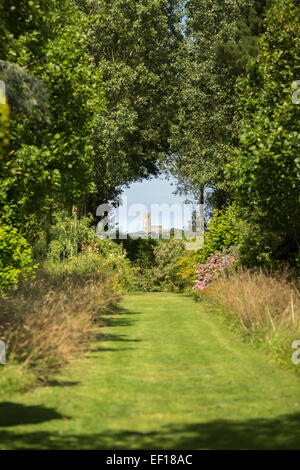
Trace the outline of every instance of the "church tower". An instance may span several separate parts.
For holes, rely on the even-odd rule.
[[[144,214],[143,227],[143,232],[147,233],[148,235],[151,231],[151,213],[147,212]]]

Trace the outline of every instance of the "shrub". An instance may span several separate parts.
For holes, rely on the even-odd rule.
[[[133,261],[133,271],[135,278],[134,287],[136,290],[151,291],[174,290],[179,290],[176,263],[185,250],[185,246],[183,240],[169,239],[139,239],[137,240],[128,240],[123,245],[129,249],[129,256]],[[137,253],[134,252],[134,246],[137,250]]]
[[[127,239],[117,242],[122,244],[126,251],[128,257],[132,262],[141,267],[146,267],[150,268],[154,263],[155,259],[154,254],[154,248],[158,245],[158,240],[149,238],[147,239],[137,238],[139,239],[133,239],[128,237]]]
[[[48,258],[53,259],[68,258],[77,255],[81,250],[82,246],[89,245],[98,241],[98,239],[95,228],[92,225],[92,217],[85,217],[78,219],[76,215],[68,216],[65,212],[61,212],[56,216],[54,225],[51,225],[48,236],[50,242],[48,250]]]
[[[197,268],[197,272],[198,276],[194,289],[198,290],[203,291],[209,287],[212,283],[222,275],[227,276],[232,267],[236,262],[236,258],[233,253],[235,247],[231,247],[227,250],[225,250],[221,253],[218,252],[208,258],[205,263],[199,264]]]
[[[32,245],[32,251],[33,259],[37,261],[42,261],[46,259],[47,258],[48,248],[48,244],[47,235],[46,231],[42,231],[44,232],[40,232],[37,236],[37,238],[35,241]]]
[[[151,268],[141,268],[142,275],[146,281],[147,290],[157,291],[166,290],[174,291],[179,289],[176,264],[178,260],[185,250],[185,246],[183,241],[174,239],[166,240],[159,239],[153,251],[154,261]]]
[[[2,164],[3,156],[7,153],[8,139],[9,116],[9,106],[6,104],[0,104],[0,166],[1,164],[0,168],[2,171]],[[0,193],[2,193],[2,187]],[[0,91],[0,96],[1,94],[1,89]],[[3,194],[0,195],[3,196]]]
[[[159,240],[158,244],[154,249],[154,254],[157,280],[163,283],[167,283],[171,282],[175,280],[175,266],[178,260],[185,250],[185,246],[182,240],[171,239],[169,240]]]
[[[4,295],[8,290],[15,286],[21,281],[34,276],[34,271],[37,266],[33,264],[31,250],[28,244],[21,234],[4,219],[0,220],[0,295]]]
[[[75,359],[89,349],[89,343],[95,338],[96,328],[96,322],[101,320],[101,315],[115,304],[119,298],[113,287],[111,279],[100,273],[84,277],[78,274],[54,274],[40,269],[37,279],[27,282],[16,290],[11,292],[6,298],[1,300],[0,337],[6,342],[8,362],[20,364],[23,368],[32,370],[41,379],[45,380],[48,376]]]
[[[58,240],[52,240],[49,244],[48,249],[48,253],[47,255],[48,259],[52,260],[53,261],[60,261],[61,258],[64,252],[64,247],[62,243]]]
[[[258,224],[252,223],[251,224],[245,220],[241,219],[238,223],[239,233],[239,257],[241,265],[249,268],[252,267],[262,267],[271,270],[273,270],[280,266],[279,262],[274,255],[279,240],[275,233],[264,233]]]
[[[51,226],[48,232],[40,234],[39,238],[34,247],[34,253],[42,257],[46,247],[47,259],[44,263],[45,267],[54,274],[60,275],[76,273],[82,275],[100,272],[110,275],[114,286],[120,292],[134,288],[135,284],[136,271],[126,257],[126,253],[121,245],[109,239],[100,240],[97,236],[95,228],[92,224],[92,219],[88,217],[77,219],[76,215],[68,216],[63,212],[57,215],[55,224]]]
[[[54,275],[63,276],[74,274],[84,276],[88,276],[92,274],[103,274],[109,276],[116,291],[120,293],[134,289],[136,276],[136,268],[134,268],[126,257],[126,254],[121,245],[118,245],[111,240],[98,240],[96,244],[86,245],[83,251],[74,256],[60,260],[56,258],[48,259],[44,264],[45,268]]]
[[[251,244],[251,237],[247,237],[247,244],[253,248],[247,259],[247,249],[243,253],[248,265],[260,264],[266,254],[270,261],[288,262],[292,265],[299,263],[300,229],[300,147],[299,130],[300,108],[293,101],[292,96],[294,92],[292,85],[299,77],[300,31],[299,15],[300,11],[299,1],[273,0],[266,14],[265,31],[260,38],[258,53],[255,59],[248,64],[246,75],[239,82],[240,137],[237,147],[233,152],[227,170],[227,176],[231,194],[239,208],[243,218],[247,221],[250,232],[255,226],[257,243]]]
[[[176,274],[178,281],[179,287],[183,290],[190,290],[195,284],[195,279],[197,275],[197,268],[200,262],[201,256],[198,251],[188,251],[182,255],[175,265],[176,269]]]
[[[268,351],[281,362],[292,366],[291,357],[293,351],[291,346],[293,341],[300,338],[300,294],[295,281],[291,282],[290,275],[287,271],[282,271],[272,275],[259,271],[255,273],[248,270],[243,270],[228,278],[220,278],[214,284],[214,288],[207,291],[207,295],[213,310],[225,315],[227,321],[240,329],[245,337]]]
[[[37,379],[34,373],[30,370],[26,369],[19,364],[12,364],[1,367],[0,376],[0,399],[6,402],[7,397],[14,393],[23,393],[30,389],[35,384]]]
[[[97,245],[93,242],[87,244],[84,250],[66,258],[52,256],[39,267],[37,278],[33,280],[28,280],[9,293],[0,303],[0,338],[6,342],[9,363],[19,365],[25,370],[33,371],[36,376],[43,380],[71,361],[89,349],[89,344],[95,337],[97,323],[101,318],[101,314],[114,306],[119,299],[122,292],[130,287],[135,281],[135,272],[122,247],[109,240],[97,241]],[[52,248],[61,242],[57,240],[52,240]],[[60,252],[59,245],[55,253]]]
[[[4,172],[7,167],[5,157],[8,151],[8,146],[9,106],[6,104],[0,104],[0,202],[1,206],[0,223],[0,296],[3,295],[10,289],[16,285],[22,280],[26,279],[34,275],[34,266],[32,260],[30,247],[24,237],[20,234],[16,228],[12,226],[8,216],[9,210],[5,205],[7,202],[7,183],[3,177]]]
[[[126,291],[134,289],[136,284],[136,274],[137,270],[126,256],[126,252],[122,246],[109,239],[101,240],[98,239],[96,243],[92,245],[92,249],[87,251],[93,254],[94,258],[100,260],[101,270],[111,276],[113,280],[115,288],[118,289],[120,293],[124,293]]]
[[[201,261],[203,262],[211,255],[215,253],[220,252],[225,248],[228,249],[232,246],[237,245],[239,240],[237,220],[237,211],[234,206],[230,206],[222,210],[214,210],[213,217],[208,224],[209,230],[205,235],[204,246],[200,253],[201,255]]]

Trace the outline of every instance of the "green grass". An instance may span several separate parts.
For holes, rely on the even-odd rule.
[[[0,449],[236,449],[277,449],[300,448],[300,379],[288,370],[284,370],[262,353],[253,349],[227,328],[219,318],[204,311],[203,307],[184,296],[161,293],[127,295],[119,312],[105,317],[105,326],[102,331],[103,338],[89,356],[79,361],[50,385],[27,392],[7,395],[0,405]]]

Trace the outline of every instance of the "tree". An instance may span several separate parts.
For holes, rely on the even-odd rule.
[[[94,177],[97,188],[92,206],[117,195],[121,187],[140,178],[146,178],[160,171],[157,164],[160,157],[170,151],[169,139],[170,135],[170,125],[176,114],[176,109],[171,99],[177,90],[175,57],[182,38],[180,22],[180,2],[163,0],[114,0],[77,0],[78,5],[90,19],[89,50],[97,65],[103,72],[104,87],[107,100],[106,110],[99,117],[94,137],[95,163]]]
[[[219,208],[229,203],[230,198],[225,180],[224,173],[228,148],[237,142],[238,132],[237,97],[235,91],[236,80],[244,73],[246,65],[250,57],[256,54],[257,38],[262,29],[262,12],[266,2],[262,0],[258,0],[249,3],[245,0],[216,1],[212,0],[188,0],[186,7],[186,20],[185,39],[177,61],[179,88],[179,110],[176,121],[172,128],[172,137],[171,142],[172,156],[168,162],[172,172],[180,178],[181,188],[195,191],[198,198],[202,203],[204,198],[204,188],[210,189],[209,194],[213,206]]]
[[[2,214],[0,216],[0,296],[4,295],[6,291],[18,283],[21,279],[25,279],[33,275],[33,265],[30,247],[24,238],[15,228],[11,226],[9,219],[9,214]],[[8,130],[9,106],[2,102],[0,105],[0,172],[3,167],[5,158],[8,151]],[[4,196],[3,192],[0,192],[0,197]]]
[[[71,210],[72,205],[81,201],[84,195],[94,190],[93,177],[93,157],[92,135],[96,119],[104,106],[101,73],[88,52],[86,31],[88,27],[88,20],[78,8],[73,0],[41,0],[33,2],[20,1],[16,7],[15,2],[7,0],[1,8],[1,16],[7,41],[0,64],[0,78],[6,82],[9,102],[11,106],[10,141],[8,152],[1,169],[2,211],[7,204],[11,211],[14,224],[22,229],[28,239],[34,239],[38,230],[54,211],[63,207]]]
[[[228,169],[229,183],[235,199],[248,225],[248,234],[245,238],[247,250],[251,243],[251,258],[248,254],[248,263],[256,264],[263,260],[262,253],[269,252],[272,260],[288,260],[294,263],[300,251],[300,132],[299,127],[300,109],[292,100],[293,89],[292,84],[300,75],[299,57],[300,49],[300,30],[299,21],[300,5],[299,0],[291,1],[275,0],[267,13],[266,31],[260,39],[258,57],[249,64],[246,77],[239,83],[240,111],[242,116],[239,146],[233,154]]]
[[[13,207],[16,223],[25,225],[28,236],[32,237],[39,227],[56,208],[71,208],[74,204],[80,206],[81,212],[94,211],[99,204],[116,198],[123,186],[137,179],[156,174],[159,170],[157,163],[161,155],[169,152],[170,124],[176,113],[170,96],[176,92],[175,55],[182,37],[180,30],[180,6],[178,1],[172,0],[143,1],[119,0],[112,3],[107,0],[36,0],[31,2],[6,0],[0,7],[2,31],[4,38],[1,58],[0,74],[7,83],[12,112],[10,150],[5,173],[2,177],[6,187],[6,199]],[[107,103],[104,108],[104,91]]]

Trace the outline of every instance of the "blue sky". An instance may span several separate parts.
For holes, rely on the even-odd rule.
[[[173,177],[168,179],[164,176],[160,176],[159,178],[154,178],[149,180],[145,180],[141,182],[133,183],[130,187],[125,189],[122,195],[127,197],[128,210],[133,204],[142,204],[146,206],[144,212],[146,212],[146,208],[150,212],[151,208],[151,204],[166,204],[170,205],[177,204],[183,205],[187,197],[173,194],[176,190],[176,181]],[[131,232],[142,230],[142,214],[137,213],[136,217],[128,217],[128,225],[129,223],[128,231]],[[175,226],[177,228],[183,228],[180,219],[171,217],[171,226]],[[152,215],[152,225],[158,225],[162,224],[162,219],[159,220]],[[120,221],[120,229],[124,229],[124,225]],[[172,228],[165,225],[164,228]],[[192,199],[191,194],[188,198]]]

